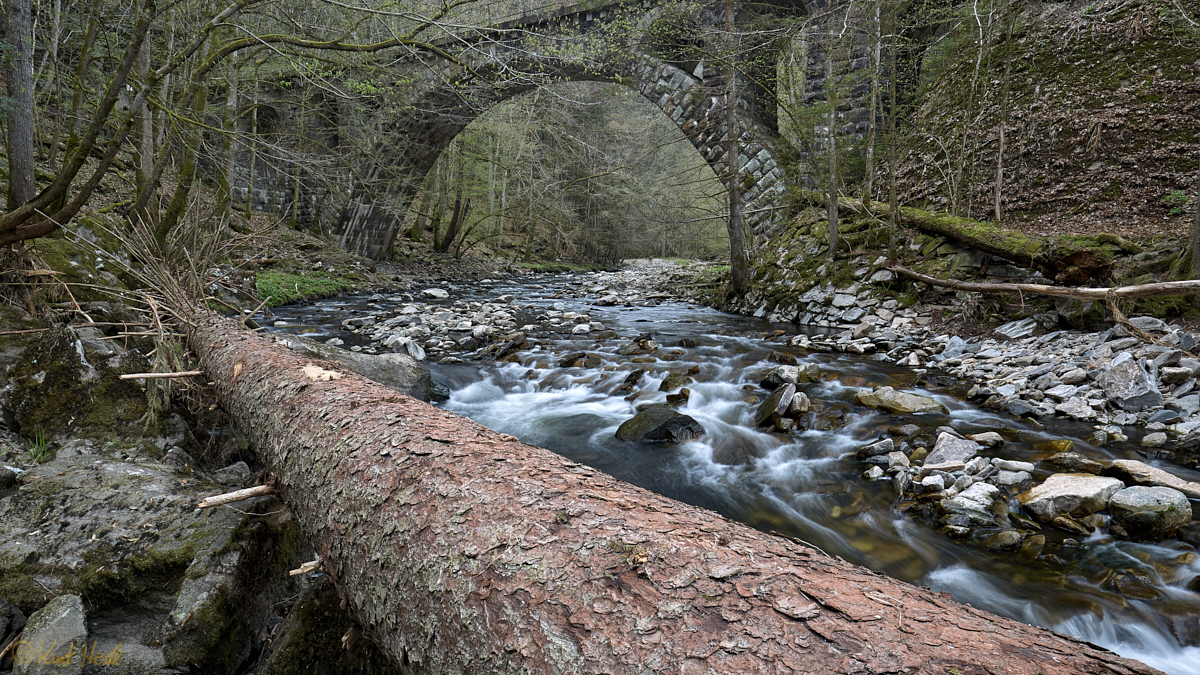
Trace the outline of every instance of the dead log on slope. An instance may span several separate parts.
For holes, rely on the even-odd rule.
[[[1200,280],[1163,282],[1108,288],[1072,287],[1019,283],[979,283],[940,279],[898,266],[893,266],[888,269],[896,273],[930,285],[974,292],[997,293],[1001,292],[1071,298],[1081,300],[1107,300],[1111,296],[1117,299],[1132,299],[1178,295],[1188,295],[1200,293]]]
[[[1055,236],[1036,237],[998,227],[992,224],[911,207],[899,207],[899,221],[902,225],[941,236],[957,243],[1013,262],[1021,266],[1039,270],[1048,278],[1065,283],[1078,284],[1094,279],[1107,277],[1111,271],[1111,264],[1107,257],[1097,250],[1065,237]],[[890,208],[886,203],[871,201],[869,214],[881,218],[889,218]],[[860,214],[865,211],[862,200],[838,199],[842,208]],[[825,205],[827,200],[824,194],[802,190],[802,199],[810,204]]]
[[[529,446],[352,374],[274,346],[225,318],[198,318],[191,341],[224,406],[250,435],[260,457],[278,477],[277,489],[306,530],[352,615],[404,672],[669,672],[673,673],[856,672],[1154,673],[1153,669],[1084,643],[952,602],[948,597],[873,573],[778,536],[772,536],[622,482],[543,449]]]

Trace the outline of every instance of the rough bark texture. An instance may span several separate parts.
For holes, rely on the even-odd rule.
[[[314,363],[220,318],[203,318],[192,340],[224,406],[250,435],[262,459],[278,476],[278,490],[310,535],[349,610],[402,671],[473,673],[523,672],[818,673],[1153,673],[1152,669],[1091,646],[951,601],[949,597],[887,578],[779,536],[765,534],[701,509],[661,497],[340,370],[334,363]]]

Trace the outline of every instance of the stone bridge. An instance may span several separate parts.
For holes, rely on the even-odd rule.
[[[635,88],[673,120],[726,184],[726,71],[703,56],[722,50],[723,5],[719,2],[691,7],[663,0],[630,3],[555,5],[468,35],[444,39],[436,47],[453,56],[459,63],[428,53],[394,66],[405,81],[405,99],[392,107],[398,111],[386,131],[387,163],[374,165],[360,183],[339,216],[335,232],[344,248],[375,258],[389,259],[397,231],[412,199],[440,153],[473,120],[493,106],[536,87],[563,80],[609,81]],[[778,133],[774,95],[775,59],[768,46],[742,44],[741,53],[752,52],[758,70],[739,64],[738,93],[741,178],[747,224],[760,239],[780,220],[785,175],[777,160]],[[803,15],[804,7],[784,4],[772,10]]]

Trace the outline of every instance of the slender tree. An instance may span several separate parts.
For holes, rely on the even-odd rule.
[[[36,191],[35,178],[34,116],[33,34],[31,4],[29,0],[7,0],[6,15],[7,19],[6,33],[10,47],[7,62],[6,74],[9,99],[6,118],[6,136],[8,157],[9,179],[7,204],[10,211],[32,199]]]

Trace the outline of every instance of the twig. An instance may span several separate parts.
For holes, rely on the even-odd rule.
[[[198,508],[207,508],[244,500],[259,496],[274,494],[274,488],[269,485],[261,485],[228,493],[213,496],[205,499],[198,504]]]
[[[126,374],[120,375],[119,379],[123,380],[138,379],[157,379],[176,378],[202,376],[204,372],[199,370],[190,371],[163,373],[144,373]]]
[[[304,563],[298,568],[289,571],[289,576],[296,576],[313,571],[319,568],[321,561],[319,557],[317,559]]]

